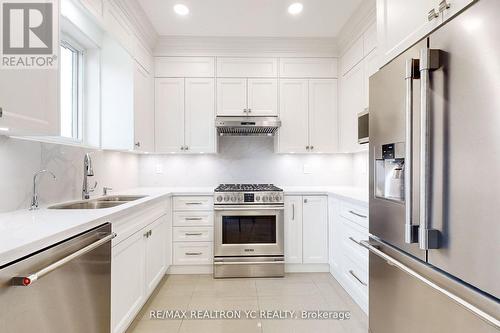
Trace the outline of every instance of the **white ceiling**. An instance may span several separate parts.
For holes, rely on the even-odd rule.
[[[355,10],[364,0],[224,0],[138,0],[160,36],[220,36],[283,37],[336,37],[342,27]],[[287,13],[288,5],[297,1],[303,2],[304,7],[303,12],[295,17]],[[174,13],[173,6],[178,3],[189,6],[190,14],[182,18]]]

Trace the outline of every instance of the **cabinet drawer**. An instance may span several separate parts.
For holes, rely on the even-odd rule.
[[[358,245],[354,241],[358,242],[362,240],[368,240],[368,232],[362,228],[357,225],[352,223],[345,219],[341,217],[343,233],[342,240],[342,251],[344,254],[344,256],[351,260],[361,268],[368,271],[368,257],[369,255],[368,250]]]
[[[369,221],[368,216],[368,211],[365,207],[345,202],[342,202],[340,210],[340,215],[345,218],[349,220],[366,229],[369,227],[368,222]]]
[[[207,211],[209,210],[213,210],[213,196],[185,196],[180,197],[173,197],[173,211],[188,211],[203,210]]]
[[[173,227],[173,242],[209,242],[213,241],[213,227]]]
[[[194,226],[213,226],[213,211],[194,211],[190,212],[173,212],[173,226],[181,226],[185,227]]]
[[[178,242],[173,244],[173,261],[174,265],[189,265],[212,264],[213,262],[213,242]]]
[[[368,298],[368,273],[360,268],[347,258],[344,262],[344,267],[343,276],[344,280],[347,285],[347,290],[352,297],[359,303],[366,303]]]

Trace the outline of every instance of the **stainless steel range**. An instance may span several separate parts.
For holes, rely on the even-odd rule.
[[[214,198],[215,219],[214,278],[231,277],[271,277],[284,276],[284,211],[283,190],[271,184],[223,184],[215,189]]]

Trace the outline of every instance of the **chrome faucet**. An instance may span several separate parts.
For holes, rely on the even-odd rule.
[[[92,161],[89,153],[86,153],[84,159],[84,174],[82,192],[82,199],[87,199],[91,198],[89,193],[93,192],[97,186],[97,180],[95,183],[93,187],[89,189],[88,181],[87,177],[91,177],[94,176],[94,173],[92,165]]]
[[[29,210],[34,210],[38,209],[39,205],[38,194],[37,183],[37,179],[40,174],[46,173],[50,173],[52,176],[54,180],[56,180],[56,176],[50,171],[44,169],[35,173],[33,177],[33,191],[31,203]]]

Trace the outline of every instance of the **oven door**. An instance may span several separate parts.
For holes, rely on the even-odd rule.
[[[280,256],[284,255],[283,235],[284,231],[284,226],[283,207],[268,206],[266,207],[245,207],[240,206],[224,208],[220,207],[215,208],[215,257],[238,256],[272,256],[276,255]]]

